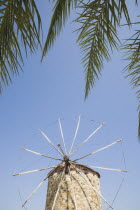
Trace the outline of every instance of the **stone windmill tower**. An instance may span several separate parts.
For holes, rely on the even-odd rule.
[[[102,200],[100,196],[100,174],[94,171],[89,168],[82,165],[78,164],[71,163],[70,165],[68,162],[66,167],[62,164],[48,174],[48,189],[45,210],[60,209],[60,210],[69,209],[81,209],[79,210],[92,209],[101,210],[102,208]]]
[[[23,207],[32,196],[43,183],[48,179],[48,185],[46,201],[45,210],[67,210],[65,209],[72,210],[74,209],[79,210],[86,210],[91,209],[98,210],[102,210],[102,199],[111,209],[112,207],[101,194],[100,189],[100,174],[91,168],[96,168],[98,169],[109,170],[127,172],[126,170],[114,169],[79,164],[77,161],[101,151],[122,141],[121,139],[110,144],[104,147],[85,155],[74,160],[71,160],[71,156],[80,149],[80,147],[84,145],[103,125],[102,123],[95,131],[93,131],[74,151],[73,148],[79,127],[80,121],[80,115],[78,121],[73,141],[69,153],[67,153],[65,142],[64,138],[61,123],[58,119],[64,150],[59,143],[58,149],[47,136],[40,130],[42,134],[46,139],[56,150],[62,157],[61,159],[54,158],[31,150],[23,148],[25,150],[34,154],[53,159],[61,161],[58,165],[47,168],[40,169],[14,174],[14,176],[26,174],[36,172],[53,168],[53,170],[49,172],[47,176],[37,187],[30,195],[26,200],[22,206]]]

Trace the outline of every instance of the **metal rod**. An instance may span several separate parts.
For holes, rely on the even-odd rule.
[[[114,145],[114,144],[118,143],[122,141],[122,139],[121,139],[117,141],[112,143],[113,144],[110,144],[102,148],[92,152],[86,155],[74,160],[75,161],[82,159],[90,155],[94,154],[107,148]]]
[[[35,195],[35,193],[43,183],[47,180],[48,176],[35,188],[35,189],[29,196],[26,200],[22,206],[23,208],[24,206],[33,195],[34,193]]]
[[[72,150],[75,142],[75,140],[77,136],[78,131],[80,123],[80,116],[79,114],[78,121],[76,129],[72,143],[69,153],[69,157],[70,155]]]
[[[42,171],[45,170],[52,168],[56,168],[58,166],[54,166],[50,167],[41,169],[38,169],[30,171],[23,172],[11,175],[13,176],[22,175],[31,173],[36,172]]]
[[[53,204],[52,209],[53,210],[54,210],[55,205],[58,194],[61,184],[61,182],[63,178],[65,170],[65,167],[64,170],[63,170],[60,182],[58,186],[57,192],[56,192]]]
[[[75,167],[76,171],[80,174],[87,183],[87,185],[88,183],[90,187],[103,199],[109,206],[109,207],[113,209],[113,208],[106,200],[96,189],[93,185],[92,187],[92,185],[88,180],[88,179],[83,176],[78,168]]]
[[[70,176],[71,183],[72,191],[74,198],[74,202],[76,210],[78,210],[77,206],[75,193],[72,183],[72,178],[70,168],[68,167],[69,172]]]
[[[61,123],[60,118],[58,119],[60,131],[61,132],[62,140],[64,147],[65,153],[67,156],[67,152],[64,138],[62,127]]]
[[[39,130],[41,133],[47,140],[59,153],[63,156],[64,156],[56,147],[52,142],[44,133],[44,132],[39,129]]]
[[[20,148],[24,150],[32,153],[38,155],[52,159],[57,160],[63,161],[61,160],[63,159],[59,159],[48,156],[34,151],[24,148]]]
[[[80,149],[81,145],[82,147],[84,143],[85,144],[97,131],[105,124],[103,122],[97,129],[88,136],[88,138],[81,143],[69,156],[69,157]]]

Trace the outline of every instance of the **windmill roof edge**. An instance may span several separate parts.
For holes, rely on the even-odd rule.
[[[70,171],[76,171],[76,168],[80,169],[80,170],[86,174],[89,173],[91,173],[98,176],[99,179],[101,177],[99,173],[96,171],[87,166],[77,163],[72,163],[74,164],[70,166]],[[56,169],[51,170],[48,174],[48,178],[54,174],[55,173],[60,173],[64,170],[64,166],[65,168],[63,161],[62,163],[55,168]],[[64,173],[67,174],[67,173],[68,172]]]

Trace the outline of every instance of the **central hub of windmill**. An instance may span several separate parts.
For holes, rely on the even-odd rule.
[[[64,158],[64,162],[67,164],[70,160],[69,161],[69,156],[66,156],[65,154]]]
[[[68,171],[68,167],[70,167],[70,162],[68,161],[70,161],[68,156],[66,154],[63,159],[63,161],[65,165],[65,174],[68,174],[69,170]]]
[[[70,163],[69,160],[70,162],[69,156],[66,155],[61,146],[61,144],[58,144],[58,146],[60,149],[63,155],[63,159],[62,163],[64,164],[65,172],[65,174],[68,174],[69,170],[67,169],[70,167]]]

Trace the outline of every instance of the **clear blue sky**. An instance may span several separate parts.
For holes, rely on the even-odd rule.
[[[39,133],[38,128],[42,129],[55,143],[59,143],[61,138],[57,122],[58,117],[62,118],[62,124],[64,128],[64,135],[66,139],[68,148],[72,139],[77,120],[78,115],[81,114],[81,126],[77,138],[77,144],[86,138],[101,122],[105,122],[105,125],[73,158],[81,156],[89,152],[106,145],[121,138],[125,139],[123,144],[127,168],[129,171],[119,194],[114,204],[114,210],[138,210],[139,206],[140,184],[139,180],[140,170],[139,164],[140,156],[140,144],[137,138],[137,123],[138,119],[137,108],[137,102],[135,92],[130,85],[128,80],[124,78],[122,71],[126,63],[122,60],[123,56],[122,52],[114,51],[111,63],[105,63],[102,75],[86,101],[84,101],[84,77],[80,51],[75,43],[76,39],[76,34],[71,32],[75,29],[71,19],[57,40],[53,48],[46,57],[42,63],[40,63],[41,51],[34,55],[30,55],[25,59],[24,72],[20,74],[20,77],[15,77],[12,85],[5,89],[0,97],[0,118],[1,124],[0,128],[1,144],[0,150],[1,158],[1,167],[0,180],[1,184],[0,193],[0,210],[20,210],[23,202],[46,175],[47,171],[16,177],[11,176],[13,173],[23,171],[47,167],[57,163],[44,158],[36,156],[20,149],[22,146],[43,153],[59,157]],[[81,161],[81,163],[106,167],[119,168],[124,168],[122,153],[122,148],[119,144],[113,147]],[[101,175],[101,191],[104,197],[111,203],[123,177],[123,173],[98,170]],[[45,200],[47,184],[46,182],[32,198],[27,204],[25,209],[30,210],[43,210],[45,205]],[[43,26],[44,34],[46,34],[51,16],[51,5],[45,1],[39,1],[39,7],[43,20]],[[123,27],[119,32],[121,37],[129,36],[130,32]],[[130,2],[131,14],[138,13],[138,9],[134,8]]]

